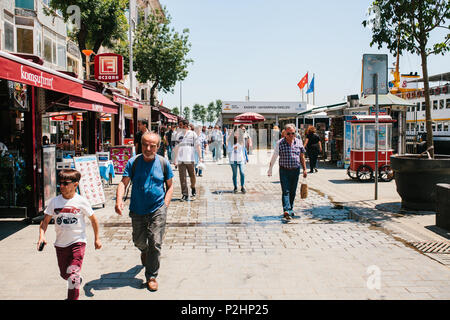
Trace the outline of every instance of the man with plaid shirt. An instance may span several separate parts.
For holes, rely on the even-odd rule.
[[[293,209],[300,172],[300,165],[303,169],[303,178],[307,177],[305,156],[304,155],[306,151],[303,145],[302,140],[296,137],[296,128],[294,124],[289,124],[285,126],[286,137],[281,139],[280,139],[274,151],[275,160],[271,162],[268,173],[269,178],[272,174],[272,167],[278,156],[280,157],[279,162],[279,171],[282,194],[283,214],[285,219],[291,219],[291,215],[294,216],[294,212]]]

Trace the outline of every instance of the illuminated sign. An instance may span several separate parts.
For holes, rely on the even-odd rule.
[[[115,82],[119,81],[123,79],[123,58],[121,55],[110,53],[105,53],[103,54],[99,54],[95,56],[95,79],[102,82]]]

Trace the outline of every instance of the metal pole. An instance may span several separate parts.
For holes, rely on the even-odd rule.
[[[133,22],[132,11],[133,13],[132,6],[134,2],[135,1],[129,1],[129,78],[130,92],[130,96],[133,97],[133,89],[134,91],[133,84],[133,48],[132,43],[133,45],[132,36]]]
[[[183,116],[182,111],[182,82],[180,82],[180,116],[184,117]]]
[[[378,154],[378,149],[379,127],[379,120],[378,118],[379,112],[378,91],[378,73],[374,74],[374,79],[375,101],[376,108],[375,115],[375,200],[378,200],[378,161],[379,163]]]

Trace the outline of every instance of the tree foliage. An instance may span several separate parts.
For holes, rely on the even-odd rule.
[[[428,56],[435,54],[444,54],[450,50],[450,2],[447,0],[377,0],[372,3],[371,11],[375,13],[375,18],[362,21],[363,26],[372,28],[372,38],[370,45],[377,45],[380,50],[385,44],[390,52],[395,56],[405,51],[420,55],[422,63],[422,70],[424,81],[426,112],[427,146],[430,147],[433,145],[432,126],[427,61]],[[444,31],[445,34],[443,38],[434,43],[430,43],[431,32],[439,29]]]
[[[190,121],[191,116],[191,112],[190,108],[186,106],[186,107],[183,108],[183,114],[182,116],[188,121]]]
[[[80,7],[80,25],[75,27],[69,34],[72,39],[77,42],[80,52],[85,49],[90,49],[97,53],[101,46],[113,47],[113,43],[117,40],[125,40],[127,36],[128,24],[125,14],[128,4],[128,0],[73,0],[69,1],[65,0],[51,0],[49,4],[49,9],[43,9],[47,15],[55,15],[57,10],[61,13],[66,23],[73,17],[74,12],[67,9],[73,5]]]
[[[175,107],[172,109],[172,113],[175,115],[179,115],[180,113],[179,108],[177,107]]]
[[[173,89],[176,83],[185,79],[188,73],[187,66],[194,61],[187,58],[191,45],[188,41],[189,29],[184,29],[181,34],[170,27],[171,18],[164,8],[162,13],[150,15],[146,20],[144,18],[138,25],[133,45],[134,54],[133,65],[133,69],[137,71],[136,77],[139,82],[144,83],[148,81],[152,81],[152,86],[150,90],[150,104],[154,105],[155,102],[156,90],[166,93],[170,92],[173,93]]]
[[[213,101],[208,104],[207,111],[207,118],[206,118],[209,123],[212,123],[216,118],[217,120],[216,113],[216,108]]]

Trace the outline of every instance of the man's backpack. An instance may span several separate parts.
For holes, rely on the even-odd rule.
[[[135,174],[136,166],[138,160],[144,156],[141,154],[139,154],[135,159],[132,165],[131,172],[130,183],[127,189],[126,194],[124,201],[126,201],[128,197],[128,194],[132,184],[132,180],[133,180]],[[164,183],[166,186],[167,189],[167,171],[166,166],[169,165],[167,160],[163,157],[157,154],[156,153],[156,157],[158,157],[160,161],[161,166],[163,173],[164,179]]]

